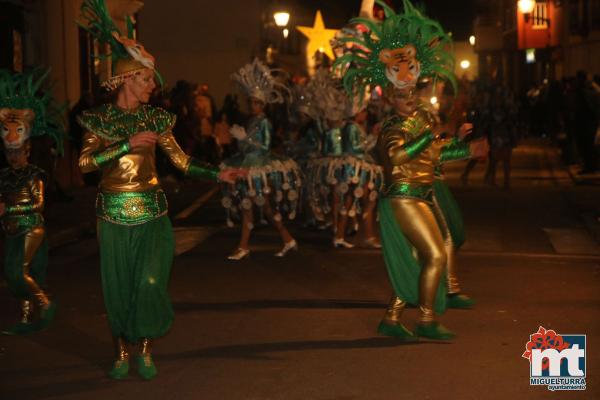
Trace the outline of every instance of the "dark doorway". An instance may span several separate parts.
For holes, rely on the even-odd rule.
[[[0,67],[11,71],[22,72],[23,66],[23,57],[24,53],[23,49],[24,23],[24,15],[23,8],[17,5],[0,1]]]

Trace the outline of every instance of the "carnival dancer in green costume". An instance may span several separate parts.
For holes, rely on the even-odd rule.
[[[86,0],[82,6],[82,26],[101,42],[110,45],[112,53],[113,75],[102,85],[114,93],[115,102],[85,112],[77,119],[86,132],[78,165],[84,173],[100,170],[102,174],[96,206],[103,292],[109,321],[115,344],[116,360],[108,375],[119,380],[128,375],[129,363],[128,343],[139,343],[138,372],[143,379],[152,379],[157,373],[151,354],[152,340],[166,334],[170,328],[174,317],[167,289],[174,250],[174,239],[167,211],[167,199],[160,185],[155,164],[155,150],[157,145],[173,164],[187,176],[210,180],[233,181],[242,172],[234,170],[221,171],[201,164],[184,153],[177,144],[172,133],[175,117],[161,108],[146,105],[155,86],[154,58],[135,40],[121,34],[108,13],[104,0]]]
[[[384,319],[377,330],[383,334],[408,339],[418,336],[441,340],[451,339],[456,335],[439,323],[434,315],[446,310],[446,287],[443,283],[447,258],[443,233],[440,228],[439,218],[433,205],[433,191],[434,169],[437,164],[477,152],[478,146],[455,146],[441,138],[427,110],[419,108],[415,93],[417,80],[421,76],[447,80],[454,85],[454,62],[451,52],[451,40],[438,23],[422,15],[408,0],[404,0],[404,13],[397,14],[381,1],[376,2],[385,9],[386,19],[381,23],[359,17],[351,21],[365,26],[369,30],[359,39],[349,38],[349,42],[356,43],[353,52],[336,60],[336,65],[343,67],[345,88],[352,94],[361,93],[367,85],[381,85],[396,114],[384,121],[376,146],[384,171],[385,186],[384,195],[379,204],[382,241],[385,261],[395,294]],[[401,315],[407,303],[419,305],[420,315],[414,334],[401,323]]]
[[[435,170],[433,189],[433,204],[440,218],[440,227],[444,235],[444,240],[446,245],[447,255],[446,275],[448,292],[447,293],[447,307],[463,309],[471,308],[476,302],[470,297],[462,292],[457,272],[456,257],[456,251],[461,247],[465,240],[464,223],[459,206],[446,182],[445,183],[441,164]],[[470,155],[465,158],[471,158]]]
[[[44,221],[42,214],[44,208],[45,172],[28,162],[31,146],[30,137],[48,135],[54,139],[58,150],[62,154],[62,141],[65,134],[59,110],[55,105],[49,93],[42,92],[42,85],[48,74],[37,70],[22,74],[12,74],[5,70],[0,70],[0,126],[5,155],[9,165],[0,171],[0,219],[6,241],[4,267],[9,290],[21,301],[22,314],[20,322],[1,332],[8,335],[26,334],[47,327],[53,319],[56,311],[56,302],[51,300],[44,289],[48,257],[48,249]],[[33,319],[34,307],[38,307],[39,315],[37,321]]]
[[[446,275],[447,291],[447,308],[469,309],[475,304],[474,300],[462,292],[457,272],[456,252],[465,242],[465,227],[460,208],[444,178],[444,165],[440,163],[435,166],[433,189],[433,204],[439,217],[440,228],[444,236],[444,240],[447,253]],[[457,131],[449,143],[458,153],[469,146],[462,140],[472,132],[472,123],[461,124],[461,118],[457,116],[444,125],[444,129],[451,132]],[[441,124],[437,109],[429,105],[431,92],[430,80],[424,79],[421,83],[420,95],[423,106],[427,105],[432,111],[428,113],[436,127],[440,127]],[[464,152],[464,159],[471,158],[469,152]],[[458,155],[452,161],[461,160]],[[487,145],[485,141],[480,141],[485,146]]]
[[[251,62],[231,76],[244,91],[248,98],[251,117],[245,128],[234,124],[231,130],[232,134],[239,142],[239,153],[223,161],[220,168],[242,168],[248,173],[246,179],[238,179],[233,185],[223,185],[223,196],[222,203],[228,213],[228,225],[232,226],[231,215],[241,215],[241,237],[238,247],[227,259],[237,261],[250,256],[249,239],[254,225],[256,210],[261,218],[265,216],[277,230],[283,242],[283,248],[274,255],[283,258],[289,251],[298,249],[298,245],[283,223],[284,216],[291,220],[295,219],[297,210],[302,182],[300,169],[293,159],[275,154],[271,149],[273,127],[265,114],[265,108],[268,103],[282,103],[290,90],[273,76],[271,70],[257,58]]]

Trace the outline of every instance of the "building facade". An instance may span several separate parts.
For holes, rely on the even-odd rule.
[[[479,58],[479,74],[484,79],[500,82],[518,92],[547,80],[573,76],[579,70],[584,70],[590,75],[600,74],[600,24],[600,0],[558,0],[534,1],[534,7],[531,13],[524,14],[519,8],[517,0],[481,0],[477,1],[478,15],[474,22],[475,48]]]

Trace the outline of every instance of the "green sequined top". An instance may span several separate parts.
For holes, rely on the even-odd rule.
[[[137,133],[144,131],[149,131],[161,134],[170,132],[175,124],[176,116],[161,108],[148,105],[142,105],[133,111],[124,110],[112,104],[106,104],[92,110],[85,111],[78,117],[78,121],[81,126],[87,130],[107,140],[116,141],[131,137]]]
[[[439,161],[440,164],[446,163],[452,161],[462,160],[469,159],[471,156],[470,148],[469,144],[455,137],[446,145],[442,148]]]
[[[438,123],[437,119],[426,107],[420,106],[411,116],[405,117],[396,115],[384,121],[377,145],[379,155],[383,165],[387,190],[401,193],[411,187],[415,187],[421,191],[432,185],[435,175],[436,167],[440,164],[450,161],[469,157],[469,146],[461,141],[436,138],[432,132]],[[403,187],[401,191],[390,190],[395,187]]]
[[[34,165],[29,164],[23,168],[15,169],[10,167],[0,170],[0,202],[4,203],[6,208],[4,214],[1,219],[2,228],[5,233],[10,236],[14,236],[24,234],[34,227],[43,226],[44,222],[42,215],[44,204],[44,186],[45,172]]]
[[[213,180],[217,179],[218,169],[203,164],[184,153],[175,140],[171,131],[175,121],[175,116],[161,108],[143,105],[132,111],[121,109],[114,105],[108,104],[92,110],[84,112],[78,119],[79,124],[86,129],[79,164],[83,173],[100,170],[102,175],[96,209],[98,217],[111,222],[128,225],[135,225],[149,221],[165,214],[167,210],[167,202],[161,189],[155,162],[155,146],[132,149],[129,143],[129,138],[141,132],[148,131],[158,134],[157,146],[167,155],[172,164],[188,176]]]

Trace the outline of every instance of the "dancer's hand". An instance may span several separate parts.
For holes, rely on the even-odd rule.
[[[149,131],[145,131],[136,134],[128,139],[132,150],[135,150],[154,146],[158,138],[158,134]]]
[[[476,159],[482,159],[486,158],[489,152],[489,146],[488,142],[486,138],[475,140],[469,143],[470,148],[471,158]]]
[[[241,126],[237,125],[234,125],[230,128],[230,132],[233,137],[238,140],[243,140],[246,138],[247,134],[245,130],[246,129]]]
[[[231,184],[235,183],[236,178],[245,178],[249,172],[246,170],[234,168],[229,168],[231,169],[226,169],[221,171],[218,175],[218,179],[221,181]]]
[[[3,216],[6,210],[6,206],[5,203],[1,202],[0,203],[0,217]]]
[[[465,138],[468,135],[472,133],[473,129],[473,124],[471,123],[463,123],[465,124],[461,125],[458,131],[458,135],[461,140]]]

